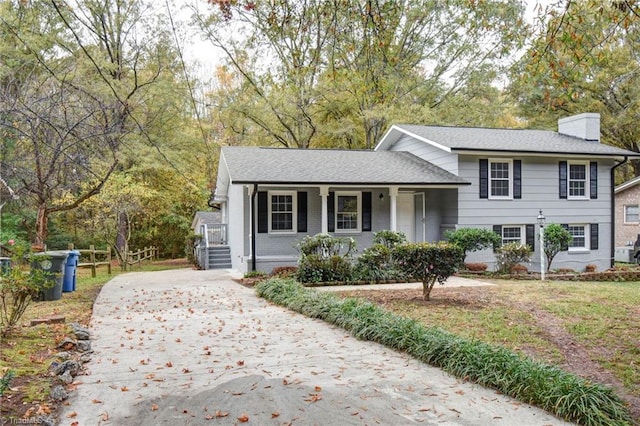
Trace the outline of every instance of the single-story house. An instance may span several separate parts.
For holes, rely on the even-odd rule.
[[[581,270],[588,264],[595,264],[599,270],[609,268],[613,260],[613,177],[615,169],[639,154],[600,143],[600,114],[587,113],[558,120],[558,131],[410,125],[392,125],[373,150],[310,149],[306,150],[259,147],[223,147],[221,151],[214,200],[220,207],[222,225],[226,226],[232,267],[242,272],[253,270],[271,271],[274,266],[294,265],[299,257],[295,244],[306,236],[324,233],[355,238],[360,249],[370,246],[374,232],[386,229],[404,232],[410,241],[439,241],[446,231],[464,227],[479,227],[491,229],[500,234],[503,242],[521,242],[534,248],[530,270],[540,269],[539,226],[536,219],[542,209],[547,223],[563,223],[573,236],[571,248],[555,257],[553,266]],[[469,254],[467,261],[487,263],[491,269],[496,265],[492,249]]]
[[[615,243],[617,247],[633,246],[640,233],[640,177],[636,177],[619,185],[614,188],[615,206]]]

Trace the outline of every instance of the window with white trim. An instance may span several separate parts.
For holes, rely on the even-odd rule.
[[[513,179],[512,168],[512,160],[496,159],[489,159],[489,198],[511,198],[512,196]]]
[[[361,194],[360,192],[336,192],[335,197],[335,228],[336,232],[359,232],[361,228],[360,214],[362,209]]]
[[[568,199],[584,199],[588,197],[588,193],[587,191],[589,179],[589,170],[587,162],[568,162],[567,184],[568,190]]]
[[[572,240],[569,246],[569,250],[583,250],[588,249],[587,229],[587,225],[575,225],[571,224],[573,225],[568,225],[567,229],[572,236]]]
[[[296,211],[297,193],[293,191],[269,191],[269,232],[278,233],[291,233],[296,232],[297,226],[296,222],[297,220]]]
[[[518,243],[524,245],[525,243],[525,236],[524,227],[520,225],[516,226],[511,225],[502,226],[502,244],[514,243]]]
[[[640,212],[639,205],[635,204],[636,205],[625,205],[624,208],[624,222],[627,223],[636,223],[640,222]]]

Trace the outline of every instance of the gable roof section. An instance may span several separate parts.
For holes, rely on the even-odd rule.
[[[614,188],[614,193],[618,194],[616,193],[622,192],[628,189],[630,189],[640,184],[640,176],[638,176],[619,185]]]
[[[205,211],[199,211],[195,213],[194,218],[192,222],[192,228],[195,226],[198,220],[203,223],[209,225],[221,223],[221,212]]]
[[[511,152],[554,155],[580,155],[618,157],[640,157],[640,154],[600,143],[587,141],[576,137],[564,135],[553,131],[522,129],[505,129],[460,127],[409,125],[404,124],[392,126],[383,137],[375,149],[380,150],[387,150],[404,134],[435,146],[448,152],[462,152],[466,151],[481,152]]]
[[[419,185],[456,186],[471,184],[463,179],[415,156],[406,152],[351,150],[331,150],[271,148],[261,147],[223,147],[221,156],[226,164],[232,183],[237,184],[259,183],[266,184],[289,184],[293,185],[310,184],[369,185]]]

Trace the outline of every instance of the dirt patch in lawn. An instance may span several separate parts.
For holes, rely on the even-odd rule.
[[[625,350],[622,344],[619,348],[611,346],[611,340],[599,346],[591,344],[587,347],[569,332],[563,319],[539,306],[535,300],[528,300],[520,294],[516,296],[512,294],[506,295],[497,288],[481,287],[449,288],[437,287],[433,289],[431,301],[423,301],[421,290],[367,290],[342,292],[344,296],[364,298],[394,312],[419,320],[428,326],[440,326],[455,333],[464,335],[463,328],[469,329],[480,327],[482,312],[495,311],[504,319],[504,329],[512,329],[522,326],[531,327],[531,342],[527,343],[525,335],[519,343],[493,337],[494,342],[544,362],[550,362],[566,370],[592,381],[604,384],[613,388],[619,396],[627,402],[633,418],[640,420],[640,397],[634,394],[610,371],[597,362],[598,359],[607,359],[614,351]],[[493,339],[483,335],[477,337],[485,341]],[[559,298],[559,293],[547,296],[551,298]],[[473,322],[474,317],[479,321],[477,327]],[[518,322],[530,322],[533,324],[518,324]],[[443,316],[448,316],[450,320],[442,320]],[[550,355],[551,349],[556,356]],[[455,318],[460,318],[457,324]]]

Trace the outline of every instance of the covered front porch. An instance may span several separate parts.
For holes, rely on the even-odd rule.
[[[270,272],[276,266],[296,266],[299,255],[295,245],[306,236],[321,233],[353,238],[356,242],[359,252],[372,245],[375,232],[385,230],[403,232],[411,242],[439,241],[446,230],[454,229],[457,221],[457,188],[437,186],[366,186],[324,185],[297,187],[255,184],[242,186],[244,206],[242,214],[228,199],[220,201],[221,224],[207,227],[207,236],[203,239],[207,246],[224,245],[230,246],[233,268],[244,272],[255,270]],[[243,228],[242,235],[238,231],[238,226]]]

